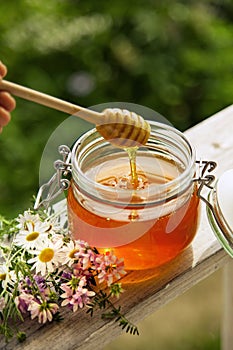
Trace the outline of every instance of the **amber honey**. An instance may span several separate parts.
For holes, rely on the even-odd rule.
[[[155,123],[157,129],[153,137],[153,124],[151,142],[147,147],[137,150],[136,175],[132,173],[132,165],[127,154],[124,150],[116,150],[96,136],[93,138],[94,132],[87,135],[73,152],[74,173],[72,184],[68,193],[68,215],[71,234],[76,239],[84,239],[101,251],[111,250],[119,257],[124,257],[126,269],[145,269],[157,267],[173,259],[191,243],[195,235],[198,223],[198,199],[192,179],[195,171],[192,149],[183,135],[172,128]]]
[[[136,220],[130,226],[131,234],[133,234],[135,225],[140,226],[143,231],[147,230],[141,237],[130,243],[116,247],[110,247],[118,257],[124,257],[125,265],[127,269],[144,269],[159,266],[169,261],[175,257],[189,245],[193,239],[195,234],[198,222],[197,214],[198,202],[197,196],[193,195],[190,201],[181,207],[177,212],[161,217],[156,220],[146,220],[142,222],[137,222],[137,210],[132,216],[132,220]],[[122,221],[112,220],[91,213],[77,202],[71,190],[70,189],[68,199],[69,203],[70,217],[72,219],[74,227],[73,236],[78,239],[82,238],[84,239],[94,235],[96,238],[93,243],[98,246],[98,236],[103,228],[111,230],[113,229],[123,230],[127,222]],[[179,220],[182,215],[182,221],[170,232],[166,234],[166,228],[170,219]],[[109,246],[104,249],[99,247],[99,251],[104,251],[109,250]],[[187,212],[183,217],[183,211]],[[117,234],[115,230],[113,234]],[[146,230],[147,226],[150,229]],[[92,228],[93,232],[90,231]]]

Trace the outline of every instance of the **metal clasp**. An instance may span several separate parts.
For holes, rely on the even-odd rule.
[[[196,178],[193,179],[193,181],[196,181],[199,185],[197,192],[198,197],[202,200],[212,209],[212,206],[208,200],[201,193],[204,187],[206,187],[210,189],[214,189],[212,185],[215,180],[215,176],[213,174],[209,174],[216,168],[217,164],[215,161],[205,161],[199,160],[201,161],[196,161],[196,164],[198,164],[198,169]]]
[[[58,151],[62,156],[63,160],[57,160],[54,162],[54,166],[56,173],[52,176],[48,182],[44,184],[40,187],[35,201],[34,208],[36,210],[43,206],[48,209],[49,204],[59,195],[64,191],[68,189],[70,185],[70,181],[68,177],[71,175],[72,167],[70,162],[71,158],[71,152],[69,147],[65,145],[59,145]]]
[[[215,179],[216,178],[212,175],[208,173],[214,170],[217,164],[211,161],[209,162],[196,162],[200,165],[204,163],[203,169],[200,176],[195,179],[200,185],[198,189],[197,193],[200,199],[204,201],[206,205],[207,215],[211,226],[216,236],[220,243],[229,255],[233,258],[233,233],[231,228],[228,224],[224,217],[218,202],[217,190],[216,185],[212,187],[212,184]],[[212,190],[208,191],[207,199],[201,194],[202,190],[205,186]]]

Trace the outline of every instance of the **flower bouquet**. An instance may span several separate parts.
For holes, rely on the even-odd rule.
[[[100,254],[95,247],[90,247],[87,242],[71,239],[69,233],[66,221],[61,220],[62,214],[50,208],[46,210],[35,211],[31,210],[26,211],[13,220],[7,220],[0,217],[0,331],[8,341],[16,332],[19,341],[23,341],[27,336],[20,328],[20,322],[26,317],[31,317],[32,320],[37,319],[39,323],[43,323],[62,320],[60,312],[64,307],[69,308],[72,312],[76,312],[80,309],[86,308],[91,317],[96,309],[103,309],[102,318],[115,319],[122,328],[133,334],[138,334],[138,330],[121,312],[121,307],[115,307],[112,300],[119,297],[123,290],[121,285],[118,281],[125,273],[123,259],[116,258],[109,250],[104,254]]]

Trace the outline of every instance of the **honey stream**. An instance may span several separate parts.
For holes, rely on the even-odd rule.
[[[134,189],[137,189],[138,185],[138,178],[136,164],[136,155],[138,148],[139,147],[133,147],[129,148],[125,148],[125,149],[128,154],[130,162],[131,180],[131,184],[132,184]]]
[[[128,154],[130,162],[131,179],[131,183],[133,186],[134,190],[136,190],[138,186],[139,183],[138,178],[136,162],[136,156],[138,148],[139,147],[130,147],[132,148],[127,148],[125,149]],[[132,210],[128,218],[130,219],[128,220],[134,221],[138,219],[139,217],[137,210],[133,209],[135,210]]]

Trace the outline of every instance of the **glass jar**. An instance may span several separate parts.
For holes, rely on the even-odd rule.
[[[174,128],[165,124],[151,121],[151,134],[147,144],[137,150],[136,160],[138,179],[138,186],[135,190],[131,183],[130,176],[129,156],[125,150],[113,146],[101,137],[98,132],[94,129],[86,133],[77,140],[73,148],[71,157],[72,171],[72,179],[67,198],[68,208],[68,218],[71,234],[74,239],[81,239],[96,247],[100,252],[111,250],[119,257],[123,257],[126,269],[139,270],[157,267],[173,259],[191,244],[197,230],[199,213],[199,199],[197,195],[197,185],[193,180],[195,173],[195,152],[183,134]]]

